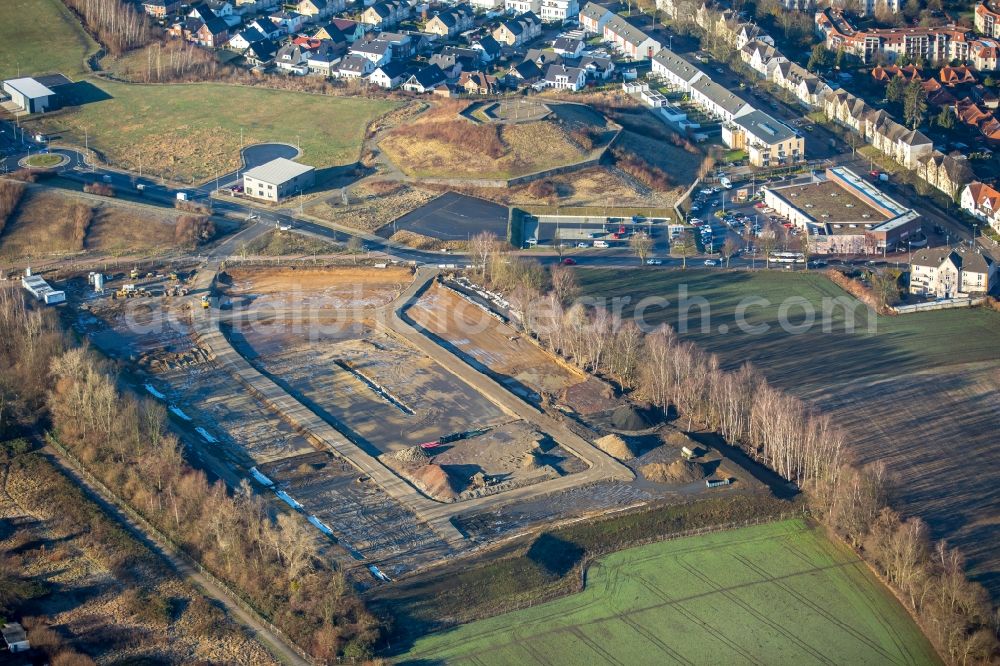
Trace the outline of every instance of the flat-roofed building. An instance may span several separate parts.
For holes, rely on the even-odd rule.
[[[246,196],[267,201],[277,202],[289,195],[299,193],[313,186],[315,182],[315,167],[300,164],[284,158],[279,158],[244,172],[243,178],[244,192]]]
[[[723,126],[722,133],[723,142],[733,150],[746,150],[750,164],[759,167],[768,167],[804,161],[804,139],[789,127],[765,113],[761,111],[756,110],[734,119]]]
[[[33,78],[18,78],[9,80],[3,81],[3,89],[20,110],[29,113],[43,113],[55,107],[55,93],[49,88]]]
[[[809,236],[810,249],[817,254],[880,254],[898,248],[906,249],[906,241],[920,230],[920,214],[892,199],[849,169],[835,166],[806,183],[770,188],[765,193],[765,204]]]

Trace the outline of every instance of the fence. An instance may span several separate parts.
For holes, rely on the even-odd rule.
[[[895,313],[900,314],[904,314],[923,311],[929,311],[969,307],[981,304],[985,301],[985,297],[966,297],[964,298],[956,298],[941,300],[930,302],[896,306],[892,308]]]
[[[318,666],[322,663],[312,657],[281,630],[270,622],[264,614],[247,601],[238,593],[195,560],[184,548],[154,526],[102,482],[91,474],[82,463],[51,434],[46,434],[46,442],[59,452],[84,479],[97,489],[98,493],[125,513],[143,530],[149,533],[176,556],[209,580],[212,584],[224,591],[233,602],[284,641],[286,645],[307,662]]]
[[[647,207],[580,206],[560,206],[536,204],[528,204],[515,207],[531,215],[578,217],[599,217],[603,218],[614,217],[626,218],[641,217],[649,219],[656,218],[671,218],[675,215],[673,209],[669,208]]]

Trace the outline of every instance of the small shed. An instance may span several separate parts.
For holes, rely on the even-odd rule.
[[[30,645],[24,628],[18,623],[4,624],[0,632],[8,649],[11,653],[17,653],[30,650]]]
[[[3,90],[10,96],[12,101],[22,110],[28,113],[42,113],[54,107],[54,101],[55,93],[49,88],[33,78],[20,78],[3,81]]]

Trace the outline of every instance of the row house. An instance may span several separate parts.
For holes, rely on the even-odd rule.
[[[932,154],[933,146],[931,140],[917,130],[910,130],[895,122],[885,110],[872,108],[861,99],[843,90],[827,93],[823,102],[823,110],[826,117],[850,128],[881,152],[911,170],[916,169],[920,158]]]
[[[1000,192],[990,185],[975,180],[964,187],[960,197],[960,204],[963,209],[977,219],[988,224],[995,230],[1000,232]]]
[[[451,37],[471,29],[475,26],[475,12],[469,4],[461,4],[441,11],[427,22],[424,31],[431,34],[446,37]]]
[[[907,65],[903,67],[893,64],[891,65],[874,67],[871,71],[871,75],[875,80],[886,84],[894,78],[901,78],[908,83],[913,80],[922,80],[920,70],[913,65]]]
[[[829,86],[821,79],[796,63],[785,60],[771,69],[769,79],[779,87],[790,92],[805,105],[812,107],[816,107],[830,90]]]
[[[531,11],[505,20],[491,32],[492,36],[498,43],[509,46],[519,46],[535,39],[541,35],[542,25],[540,19]]]
[[[726,122],[730,122],[739,117],[748,114],[754,110],[750,104],[728,89],[713,81],[708,76],[698,78],[691,86],[690,93],[691,100],[710,114]]]
[[[918,177],[945,194],[951,199],[954,200],[964,185],[972,179],[973,173],[967,159],[963,156],[946,155],[940,151],[935,150],[931,153],[918,158],[915,171]]]
[[[605,7],[594,2],[588,2],[580,11],[578,19],[581,28],[587,35],[603,35],[605,25],[611,20],[614,14]]]
[[[753,40],[746,43],[740,50],[740,59],[759,75],[765,78],[770,78],[769,73],[773,68],[787,60],[774,46],[759,40]]]
[[[663,48],[652,58],[651,69],[652,75],[665,82],[672,87],[686,93],[691,92],[691,86],[698,80],[706,75],[703,71],[695,67],[691,62],[670,50]]]
[[[393,27],[401,21],[409,18],[411,14],[411,6],[404,0],[382,0],[365,9],[361,15],[361,22],[380,28]]]
[[[638,60],[651,59],[661,48],[660,42],[654,39],[638,28],[632,25],[622,17],[616,14],[604,25],[603,39],[613,45],[615,49],[629,59]]]

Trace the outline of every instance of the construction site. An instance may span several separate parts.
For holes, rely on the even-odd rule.
[[[710,447],[700,449],[661,416],[622,400],[608,383],[582,372],[524,336],[500,313],[439,271],[400,265],[224,266],[210,262],[196,267],[154,269],[69,279],[66,289],[76,329],[106,355],[122,361],[133,389],[164,405],[193,462],[234,488],[244,482],[273,497],[272,510],[296,512],[312,525],[325,553],[366,584],[389,581],[454,555],[489,546],[498,537],[540,525],[707,493],[757,492],[761,482]]]

